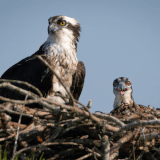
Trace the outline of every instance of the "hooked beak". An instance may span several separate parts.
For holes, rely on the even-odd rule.
[[[48,28],[49,33],[53,33],[52,34],[61,29],[59,28],[53,23],[54,24],[49,25]]]
[[[124,95],[125,91],[127,91],[127,89],[123,83],[120,83],[117,88],[117,91],[119,91],[121,95]]]

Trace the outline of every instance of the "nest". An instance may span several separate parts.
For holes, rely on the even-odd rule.
[[[4,102],[0,104],[0,157],[6,155],[7,158],[12,160],[16,159],[21,160],[29,159],[46,160],[85,160],[83,159],[90,160],[118,160],[122,159],[129,160],[159,160],[160,158],[160,111],[149,106],[147,107],[133,103],[134,105],[122,104],[108,114],[100,112],[90,113],[89,109],[91,106],[91,100],[86,106],[75,100],[74,100],[70,92],[68,97],[72,103],[70,104],[61,104],[45,99],[47,98],[42,97],[40,92],[37,88],[34,94],[16,86],[15,83],[23,83],[25,82],[6,80],[1,80],[0,88],[8,88],[26,96],[25,100],[14,100],[0,96],[0,100]],[[43,109],[38,108],[30,108],[30,103],[33,107],[36,102],[36,105],[43,106]],[[29,85],[26,82],[25,85]]]
[[[2,152],[7,151],[7,155],[9,159],[14,156],[18,155],[18,159],[29,159],[30,154],[33,153],[35,159],[40,159],[41,156],[48,160],[54,159],[77,160],[81,160],[86,159],[90,160],[95,159],[111,160],[122,159],[134,159],[138,160],[143,159],[160,159],[159,151],[160,143],[160,122],[158,119],[160,115],[159,111],[149,106],[149,107],[134,104],[133,106],[122,104],[119,106],[109,114],[98,112],[91,114],[87,108],[82,108],[66,105],[62,105],[61,108],[45,111],[44,109],[32,108],[8,102],[0,105],[0,143]]]

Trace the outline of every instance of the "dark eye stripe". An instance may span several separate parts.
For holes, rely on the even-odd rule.
[[[57,21],[57,24],[60,24],[61,22],[66,24],[66,21],[61,19]]]
[[[131,80],[125,77],[120,77],[116,79],[113,81],[113,86],[116,87],[114,84],[115,83],[117,83],[118,86],[120,82],[124,82],[126,85],[128,81],[129,82],[130,82],[130,84],[127,86],[131,86],[131,81],[130,81]]]

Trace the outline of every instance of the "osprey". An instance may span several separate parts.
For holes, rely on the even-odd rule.
[[[115,94],[115,98],[113,107],[114,109],[123,102],[123,103],[131,105],[132,104],[133,104],[132,92],[133,92],[131,83],[130,79],[129,79],[125,77],[120,77],[116,79],[113,82],[113,93]]]
[[[65,99],[54,95],[57,93],[63,96],[67,96],[67,93],[63,86],[61,85],[56,77],[39,59],[34,56],[39,55],[43,57],[51,66],[60,78],[66,87],[72,94],[75,99],[78,100],[82,90],[84,82],[85,74],[85,67],[83,62],[78,62],[76,55],[77,51],[77,42],[79,41],[80,31],[80,25],[76,19],[65,16],[60,15],[49,18],[48,35],[49,35],[46,41],[40,46],[39,50],[32,55],[22,60],[8,69],[1,77],[3,79],[8,79],[25,81],[31,84],[40,89],[40,90],[45,98],[61,103],[65,103],[66,101]],[[23,99],[24,101],[24,96],[17,94],[14,92],[7,89],[1,89],[1,95],[8,98],[17,99]],[[16,85],[22,88],[34,92],[33,90],[23,85]]]

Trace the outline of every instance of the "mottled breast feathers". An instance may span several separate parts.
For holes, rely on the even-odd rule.
[[[39,89],[46,98],[60,103],[64,103],[66,102],[61,96],[57,97],[56,93],[60,94],[64,97],[66,97],[67,93],[64,88],[59,82],[57,78],[39,59],[34,56],[39,55],[50,64],[50,65],[70,92],[72,93],[74,98],[78,100],[82,90],[84,82],[85,76],[85,67],[83,62],[78,62],[76,54],[77,54],[77,43],[79,39],[80,33],[80,25],[76,19],[61,15],[49,18],[49,22],[48,31],[49,36],[45,42],[39,49],[39,50],[32,55],[22,60],[11,67],[1,76],[1,79],[7,79],[24,81],[29,83],[33,85]],[[0,89],[0,95],[8,98],[15,99],[20,99],[24,100],[25,96],[19,94],[7,89]],[[20,84],[15,84],[17,86],[30,91],[35,92],[34,90],[24,85]]]

